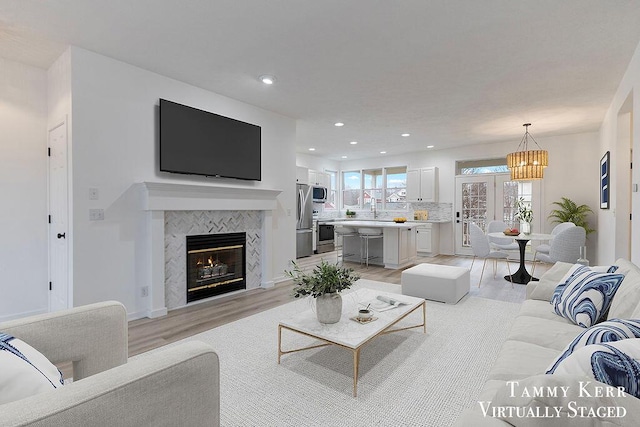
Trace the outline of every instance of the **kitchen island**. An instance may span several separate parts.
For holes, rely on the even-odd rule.
[[[399,223],[388,221],[362,220],[348,220],[346,221],[333,221],[333,225],[353,228],[357,231],[351,236],[344,236],[343,241],[343,247],[344,261],[356,262],[360,263],[364,252],[364,243],[357,233],[358,228],[382,228],[382,239],[369,239],[369,264],[383,265],[387,269],[399,269],[414,263],[417,255],[416,250],[416,227],[420,224],[411,222]]]

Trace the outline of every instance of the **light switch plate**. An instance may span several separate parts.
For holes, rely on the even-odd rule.
[[[89,188],[89,200],[99,200],[99,192],[98,188]]]
[[[100,221],[104,220],[104,209],[90,209],[89,212],[89,220],[92,221]]]

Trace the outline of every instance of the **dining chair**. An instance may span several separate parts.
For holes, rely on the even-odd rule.
[[[552,263],[559,262],[576,263],[580,255],[580,248],[584,246],[586,241],[586,232],[583,227],[575,226],[566,229],[557,234],[550,243],[549,254],[540,253],[537,258],[533,263],[532,276],[537,262],[543,262]]]
[[[478,285],[480,287],[484,272],[487,260],[491,258],[494,262],[494,278],[496,277],[497,263],[497,259],[504,259],[510,276],[511,274],[508,259],[509,254],[505,252],[492,250],[490,244],[489,240],[480,227],[474,223],[469,223],[470,242],[474,255],[470,271],[473,267],[476,257],[484,259],[483,267]]]
[[[532,264],[536,261],[538,253],[544,254],[548,255],[550,248],[550,242],[561,232],[576,225],[572,222],[564,222],[555,226],[552,230],[550,234],[553,236],[549,243],[544,243],[537,246],[535,250],[533,259]]]
[[[519,251],[519,245],[510,237],[505,238],[489,236],[490,245],[495,249],[501,250],[512,251]],[[504,229],[510,228],[505,222],[496,220],[494,221],[490,221],[487,226],[487,234],[491,233],[502,232],[506,230]]]

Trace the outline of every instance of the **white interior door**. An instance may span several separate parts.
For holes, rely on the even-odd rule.
[[[469,223],[474,222],[484,230],[487,222],[493,219],[495,214],[495,177],[492,175],[476,175],[474,176],[456,176],[456,183],[455,236],[456,241],[455,246],[456,254],[467,255],[473,255],[471,248],[468,227]]]
[[[68,201],[67,129],[66,120],[49,131],[48,139],[49,143],[49,168],[48,172],[49,190],[49,212],[50,216],[49,239],[49,278],[50,282],[49,303],[49,311],[55,311],[71,307],[71,293],[69,289],[69,248]]]

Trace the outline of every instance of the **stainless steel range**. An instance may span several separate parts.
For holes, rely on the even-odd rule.
[[[334,243],[334,225],[331,224],[331,222],[319,220],[317,223],[316,236],[316,253],[320,253],[329,252],[335,250]]]

